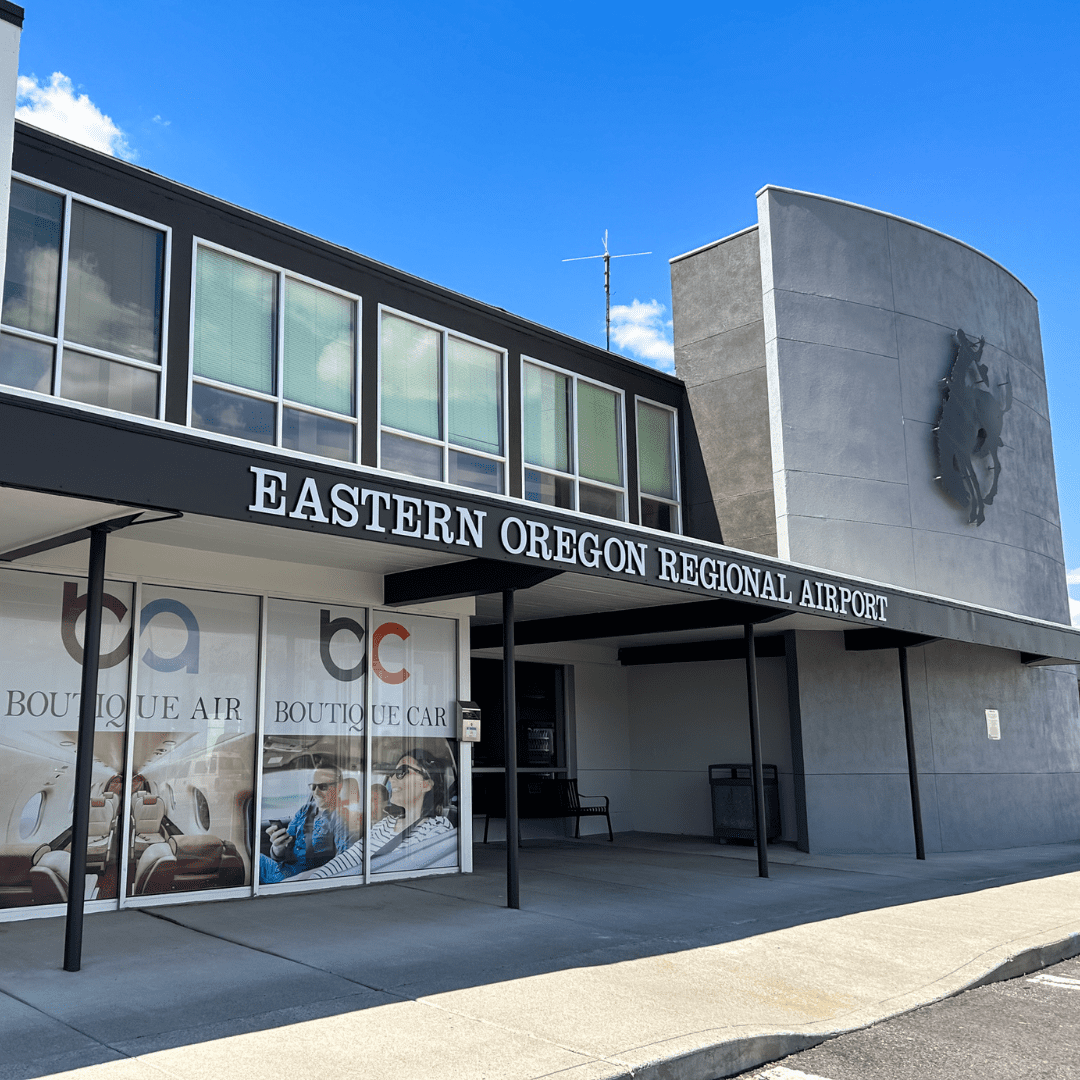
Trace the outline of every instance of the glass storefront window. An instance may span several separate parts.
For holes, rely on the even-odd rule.
[[[370,854],[371,875],[408,873],[435,868],[451,868],[459,865],[458,844],[459,809],[455,703],[457,680],[457,623],[453,620],[388,612],[374,612],[371,635],[371,762],[366,837],[310,874],[311,879],[345,878],[364,874],[365,844]]]
[[[524,497],[528,500],[618,520],[626,519],[623,424],[623,397],[619,391],[534,361],[523,362],[523,418]]]
[[[0,383],[142,416],[158,417],[165,317],[165,275],[169,230],[124,213],[92,205],[78,197],[48,190],[15,178],[12,182],[2,316],[5,331],[0,337]],[[61,346],[77,344],[77,351]]]
[[[364,786],[366,619],[362,609],[272,599],[268,602],[266,710],[262,751],[262,798],[258,817],[260,885],[306,880],[337,856],[346,856],[355,845],[361,870],[365,819]]]
[[[284,271],[200,243],[196,256],[192,352],[191,425],[206,431],[354,463],[359,449],[357,394],[359,298],[293,276]]]
[[[86,898],[130,902],[226,889],[315,887],[330,878],[356,884],[367,874],[388,876],[459,867],[459,758],[456,738],[457,620],[308,602],[145,584],[135,612],[133,585],[107,582],[90,810]],[[0,734],[0,822],[0,908],[59,904],[67,897],[86,582],[57,575],[3,569],[0,574],[0,700],[4,713]],[[260,618],[265,618],[265,665],[260,689]],[[256,746],[258,701],[264,701],[262,746]]]
[[[380,465],[382,469],[497,493],[504,491],[505,450],[503,424],[505,352],[388,311],[381,312],[380,341],[381,424]]]
[[[87,583],[78,578],[3,569],[0,573],[0,627],[5,645],[0,652],[0,789],[4,803],[0,836],[0,908],[39,906],[62,903],[67,900],[71,854],[71,825]],[[123,784],[132,598],[131,585],[107,581],[103,620],[85,888],[87,900],[114,900],[118,897],[124,790]]]
[[[251,811],[253,798],[257,695],[259,599],[249,596],[147,585],[143,591],[137,641],[139,657],[133,736],[128,894],[135,897],[245,886],[252,882]]]

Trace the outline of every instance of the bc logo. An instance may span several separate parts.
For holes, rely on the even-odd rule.
[[[347,631],[353,634],[362,648],[364,642],[365,630],[359,623],[352,619],[344,616],[331,621],[329,610],[323,608],[320,612],[320,656],[324,667],[331,676],[339,681],[350,682],[357,680],[363,675],[365,668],[365,659],[363,655],[353,668],[342,668],[332,658],[330,648],[334,636],[341,631]]]
[[[164,672],[184,670],[197,675],[199,668],[199,625],[193,612],[185,605],[171,598],[161,598],[145,605],[140,616],[139,630],[140,636],[154,617],[167,612],[179,617],[188,633],[184,648],[175,656],[161,657],[148,647],[141,660],[154,670]],[[84,650],[77,640],[75,629],[78,616],[86,611],[87,595],[78,595],[78,584],[65,581],[62,601],[61,638],[67,653],[79,664],[83,663]],[[102,655],[99,662],[101,668],[113,667],[127,658],[131,650],[131,634],[110,653]],[[105,592],[102,605],[121,622],[127,614],[128,608],[121,600]]]
[[[406,681],[410,676],[410,672],[404,666],[399,670],[395,672],[388,671],[383,665],[379,657],[379,648],[385,636],[393,636],[405,641],[410,637],[410,632],[398,623],[388,622],[381,625],[375,630],[372,640],[372,666],[375,673],[383,682],[392,685],[398,685]]]

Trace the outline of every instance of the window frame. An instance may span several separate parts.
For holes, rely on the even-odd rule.
[[[236,445],[265,447],[322,461],[354,465],[360,463],[362,435],[362,336],[363,298],[351,292],[195,235],[192,239],[188,341],[188,370],[185,427],[202,435],[224,440]],[[200,246],[275,274],[275,354],[273,360],[273,372],[276,394],[269,394],[194,374],[195,321],[198,253]],[[285,288],[286,278],[338,295],[354,304],[355,314],[352,364],[354,412],[350,416],[287,399],[284,394],[284,366]],[[275,409],[274,441],[269,443],[194,427],[192,420],[193,389],[196,383],[213,389],[272,404]],[[283,417],[286,408],[353,425],[355,429],[354,453],[351,459],[335,458],[282,446]]]
[[[634,394],[634,405],[635,442],[637,451],[637,484],[638,522],[642,523],[641,503],[643,498],[667,504],[675,509],[675,520],[676,528],[671,531],[670,535],[683,535],[681,496],[681,478],[679,444],[679,417],[677,408],[640,395]],[[638,403],[643,403],[652,407],[668,412],[672,415],[673,485],[675,500],[642,492],[640,480],[640,440],[638,436]]]
[[[59,276],[57,298],[56,335],[50,336],[0,323],[1,332],[54,347],[54,359],[51,388],[49,394],[0,384],[2,391],[28,395],[39,399],[58,400],[75,406],[118,416],[133,416],[145,420],[162,420],[164,416],[168,361],[169,304],[171,285],[172,229],[167,225],[19,172],[11,171],[11,180],[63,197],[63,217],[59,258]],[[64,339],[68,277],[68,259],[70,240],[71,208],[74,201],[164,233],[165,240],[163,256],[160,365],[129,357]],[[63,354],[65,346],[93,357],[156,373],[159,377],[156,414],[150,417],[92,404],[63,396],[60,391],[63,371]]]
[[[508,349],[382,303],[377,304],[377,408],[376,412],[377,444],[376,467],[381,471],[411,479],[443,484],[455,490],[507,496],[509,484],[509,468]],[[382,420],[383,352],[382,330],[384,313],[440,333],[439,419],[442,437],[437,439],[385,425]],[[503,449],[500,456],[450,442],[449,435],[449,395],[448,358],[450,337],[496,352],[501,357],[501,425]],[[382,465],[382,438],[383,432],[441,448],[443,481],[390,471]],[[499,491],[494,493],[477,488],[450,483],[449,454],[453,450],[498,462],[502,467],[502,483]]]
[[[626,404],[626,394],[622,389],[562,367],[522,354],[520,386],[522,486],[522,501],[532,502],[525,497],[525,474],[528,469],[552,476],[572,480],[575,506],[569,512],[604,521],[629,521]],[[526,437],[525,364],[531,364],[570,378],[572,382],[568,423],[571,440],[572,474],[528,463],[525,455]],[[581,477],[579,472],[578,403],[578,382],[584,382],[615,393],[618,399],[621,422],[621,440],[620,455],[622,486],[614,486],[601,481]],[[579,486],[582,481],[586,484],[622,495],[622,518],[599,517],[580,510]]]

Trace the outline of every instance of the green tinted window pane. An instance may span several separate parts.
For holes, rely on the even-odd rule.
[[[490,349],[451,337],[448,348],[448,381],[449,441],[457,445],[496,454],[502,454],[502,427],[501,355]]]
[[[619,416],[619,398],[614,392],[579,380],[577,391],[578,463],[580,476],[615,485],[621,485],[621,426]]]
[[[526,363],[524,369],[524,456],[528,463],[565,472],[570,472],[569,441],[569,377]]]
[[[47,335],[55,335],[59,276],[59,260],[62,226],[63,202],[61,197],[13,180],[11,187],[2,319],[5,324]]]
[[[343,297],[300,281],[285,279],[284,341],[284,395],[289,400],[348,415],[353,415],[354,387],[354,303]]]
[[[71,208],[70,245],[68,254],[64,337],[69,341],[150,362],[159,362],[163,297],[164,234],[157,230],[75,201]]]
[[[382,423],[387,426],[433,438],[441,438],[440,411],[440,380],[439,359],[441,333],[393,315],[383,314],[381,343]]]
[[[642,492],[667,498],[674,499],[673,453],[673,413],[639,401],[637,412],[637,430],[639,473],[639,485]]]
[[[268,394],[274,393],[276,318],[276,274],[246,262],[209,249],[199,249],[197,261],[194,330],[194,373],[198,375]]]

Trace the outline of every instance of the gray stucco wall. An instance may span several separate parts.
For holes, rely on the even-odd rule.
[[[811,195],[767,187],[758,198],[764,326],[779,557],[1067,624],[1068,602],[1037,304],[1025,287],[993,261],[952,239],[881,213]],[[991,385],[1011,379],[1014,403],[1004,422],[999,492],[982,525],[974,526],[934,479],[938,472],[932,430],[941,409],[940,381],[951,369],[955,329],[984,338]]]
[[[1068,669],[1024,668],[1016,654],[953,642],[941,642],[908,651],[925,840],[927,851],[973,850],[1070,841],[1080,838],[1080,702],[1073,673]],[[797,643],[809,847],[812,852],[914,852],[914,846],[897,654],[895,650],[848,653],[840,633],[798,632]],[[984,709],[1000,710],[1001,740],[988,739]]]
[[[711,763],[750,761],[750,745],[745,666],[741,659],[708,663],[653,665],[627,668],[631,769],[635,828],[642,831],[696,835],[712,835],[711,798],[707,769]],[[779,770],[783,838],[793,840],[797,837],[785,663],[781,657],[758,660],[760,710],[763,760]]]
[[[676,373],[686,385],[715,510],[726,544],[771,555],[777,555],[768,408],[768,399],[758,231],[755,227],[671,264]],[[688,507],[692,518],[696,508]]]

